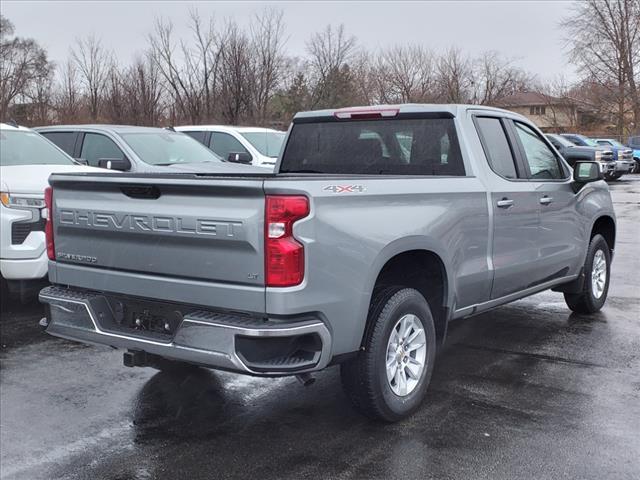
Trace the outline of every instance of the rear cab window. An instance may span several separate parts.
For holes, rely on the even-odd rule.
[[[404,118],[400,117],[395,119],[347,120],[322,119],[315,121],[294,122],[279,169],[280,173],[315,173],[338,174],[462,176],[466,174],[453,118]]]

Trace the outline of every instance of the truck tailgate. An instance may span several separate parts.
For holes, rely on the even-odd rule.
[[[137,177],[112,175],[52,175],[54,233],[56,256],[55,281],[59,283],[161,299],[186,301],[177,290],[194,292],[190,300],[195,303],[238,309],[264,309],[264,196],[262,179],[254,177],[186,177],[174,175]],[[230,292],[235,289],[244,291],[237,301]]]

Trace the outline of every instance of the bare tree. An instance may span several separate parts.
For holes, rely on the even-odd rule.
[[[562,25],[568,32],[568,42],[571,46],[570,57],[577,65],[584,77],[597,80],[616,95],[618,108],[617,115],[618,135],[624,134],[626,103],[630,102],[635,127],[640,129],[640,0],[588,0],[575,4],[573,15],[563,20]]]
[[[284,47],[286,40],[284,33],[285,29],[282,10],[266,9],[261,14],[254,17],[254,21],[250,28],[252,60],[251,73],[251,95],[259,121],[264,122],[268,115],[268,109],[269,103],[274,95],[277,87],[282,83],[285,68]]]
[[[379,53],[376,63],[375,74],[378,96],[381,102],[390,103],[424,102],[432,100],[435,96],[435,83],[434,56],[431,51],[420,45],[396,45]]]
[[[251,42],[247,35],[241,31],[236,23],[231,21],[227,23],[226,29],[221,41],[224,46],[221,55],[221,62],[220,79],[221,83],[220,102],[222,109],[222,116],[226,122],[233,125],[240,123],[242,117],[251,116],[251,103],[250,99],[252,66],[251,49]]]
[[[98,119],[101,96],[105,90],[109,77],[109,73],[112,66],[112,55],[102,46],[101,41],[94,36],[76,39],[76,45],[71,50],[71,56],[78,70],[80,81],[84,88],[88,103],[90,117],[94,122]]]
[[[438,79],[439,88],[442,99],[445,103],[467,103],[470,99],[471,75],[471,63],[469,59],[465,57],[460,49],[453,47],[447,50],[439,59],[437,63]]]
[[[0,117],[5,117],[9,115],[9,107],[17,98],[25,96],[29,90],[34,88],[34,84],[39,81],[41,86],[43,79],[52,72],[48,61],[46,51],[32,39],[26,39],[14,36],[15,31],[12,23],[5,16],[0,16]]]
[[[73,121],[77,121],[80,113],[81,103],[79,88],[79,84],[76,66],[72,59],[68,59],[61,67],[59,74],[59,83],[54,98],[54,104],[58,119],[61,123],[67,123]]]
[[[351,69],[349,64],[357,52],[357,45],[355,37],[349,36],[345,33],[344,25],[340,24],[336,29],[329,24],[323,31],[313,35],[307,44],[307,51],[310,56],[309,63],[310,74],[313,82],[312,107],[332,106],[334,107],[341,106],[347,102],[351,80]]]
[[[51,119],[51,108],[53,100],[53,74],[55,67],[53,63],[48,61],[43,57],[40,64],[36,68],[37,74],[25,92],[25,96],[30,100],[31,104],[32,116],[30,120],[34,123],[40,125],[44,125],[49,123]]]
[[[494,51],[490,51],[484,53],[472,62],[471,84],[472,92],[471,103],[482,104],[492,104],[499,98],[514,94],[519,91],[527,90],[533,79],[522,70],[514,66],[512,61],[501,57],[500,54]]]
[[[129,122],[137,125],[139,124],[152,126],[158,124],[163,113],[162,92],[157,65],[147,57],[138,57],[128,71],[125,78],[123,85],[125,92],[126,103],[129,107]]]
[[[103,95],[102,94],[101,109],[104,117],[111,123],[121,124],[127,122],[130,106],[125,97],[124,84],[124,75],[114,63],[108,73]]]
[[[193,45],[183,40],[176,42],[173,35],[173,23],[157,18],[154,33],[149,37],[151,57],[163,80],[167,91],[171,96],[178,116],[195,124],[199,123],[204,117],[209,118],[213,115],[214,97],[218,80],[218,69],[221,57],[215,29],[214,19],[210,18],[205,27],[197,13],[194,9],[190,14],[190,28],[193,34]]]

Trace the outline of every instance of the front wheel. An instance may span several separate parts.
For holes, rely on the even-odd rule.
[[[598,234],[593,237],[590,242],[584,267],[585,280],[581,293],[564,293],[565,301],[570,309],[578,313],[594,313],[600,310],[603,306],[606,300],[608,292],[610,276],[610,249],[604,237]]]
[[[381,289],[375,293],[370,308],[368,321],[370,325],[364,343],[364,348],[355,359],[341,365],[341,376],[344,389],[356,408],[369,417],[389,422],[397,421],[409,415],[419,407],[425,396],[433,369],[436,346],[434,321],[427,301],[417,290],[397,286]]]

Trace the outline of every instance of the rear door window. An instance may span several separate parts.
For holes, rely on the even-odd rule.
[[[515,159],[502,122],[499,118],[493,117],[475,117],[475,121],[484,151],[491,168],[495,173],[507,179],[514,179],[518,178],[518,174],[515,163]]]
[[[231,135],[226,133],[218,132],[212,132],[210,143],[210,148],[223,159],[227,160],[230,153],[249,153],[245,147],[241,143],[241,142]]]
[[[42,135],[61,149],[70,156],[73,157],[75,152],[75,144],[77,136],[77,132],[43,132]]]
[[[332,121],[307,123],[294,123],[281,163],[280,172],[286,173],[305,172],[347,174],[418,175],[465,176],[465,170],[453,118],[401,119]]]
[[[207,131],[182,131],[182,133],[184,133],[198,141],[203,144],[207,144],[206,143],[205,139]]]
[[[90,166],[97,166],[100,159],[124,159],[125,155],[115,143],[115,142],[106,136],[101,134],[91,133],[86,133],[84,137],[81,153],[81,158],[87,161]]]

